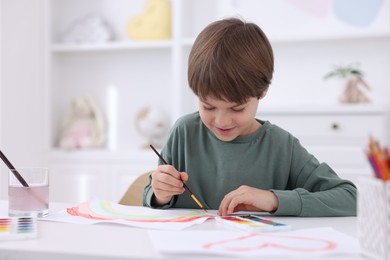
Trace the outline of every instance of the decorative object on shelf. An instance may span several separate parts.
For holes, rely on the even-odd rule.
[[[148,0],[145,6],[143,13],[132,18],[129,22],[127,28],[128,35],[130,39],[135,40],[162,40],[171,38],[171,32],[172,14],[170,2],[167,0]]]
[[[67,116],[64,121],[59,144],[60,148],[69,149],[98,148],[104,145],[106,137],[104,120],[101,112],[95,101],[89,96],[81,96],[72,100],[70,104]]]
[[[389,20],[390,16],[388,0],[358,0],[353,2],[353,6],[348,0],[319,0],[315,1],[307,0],[262,1],[255,0],[216,0],[216,4],[217,17],[239,16],[261,25],[263,30],[267,32],[267,37],[273,41],[283,41],[309,39],[335,39],[353,37],[362,37],[376,35],[387,35],[389,28]],[[284,22],[280,23],[280,15],[274,14],[283,14]],[[286,25],[289,25],[287,30]]]
[[[363,76],[363,72],[355,66],[350,65],[348,66],[338,66],[333,70],[326,74],[324,77],[325,80],[331,78],[337,77],[342,79],[345,83],[344,90],[342,94],[338,100],[342,103],[365,103],[370,102],[370,99],[364,94],[363,89],[358,86],[362,86],[369,90],[370,90],[370,87],[364,79]]]
[[[168,116],[160,109],[153,107],[148,106],[141,108],[138,112],[136,116],[136,128],[138,132],[142,135],[147,138],[147,142],[141,147],[149,149],[151,144],[152,145],[157,148],[161,148],[163,140],[166,136],[170,127],[169,120]]]
[[[90,14],[74,21],[67,29],[64,33],[62,37],[62,42],[65,43],[81,44],[90,43],[104,43],[114,39],[113,33],[111,28],[105,20],[99,15]]]

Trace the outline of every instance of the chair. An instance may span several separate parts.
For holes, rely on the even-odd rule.
[[[146,172],[137,178],[129,187],[125,193],[119,201],[119,204],[135,206],[143,206],[143,192],[146,185],[148,184],[149,180],[149,175],[153,172]]]

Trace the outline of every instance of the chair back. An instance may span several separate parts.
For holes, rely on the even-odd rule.
[[[125,193],[119,201],[119,204],[135,206],[143,206],[143,192],[146,185],[148,184],[149,180],[149,175],[153,172],[147,172],[137,177],[137,178],[129,187]]]

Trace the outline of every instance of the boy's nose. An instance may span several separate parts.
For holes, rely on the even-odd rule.
[[[229,117],[227,113],[219,112],[221,113],[217,113],[217,115],[215,117],[215,122],[218,127],[221,128],[229,127],[231,122],[231,118]]]

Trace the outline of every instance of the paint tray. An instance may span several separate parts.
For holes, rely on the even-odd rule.
[[[267,218],[261,217],[256,215],[248,214],[250,215],[231,216],[221,217],[216,219],[217,222],[230,227],[236,228],[250,232],[262,232],[281,231],[290,230],[291,226],[283,223],[277,222]]]
[[[0,217],[0,240],[11,240],[24,239],[37,238],[37,218],[27,217]]]

